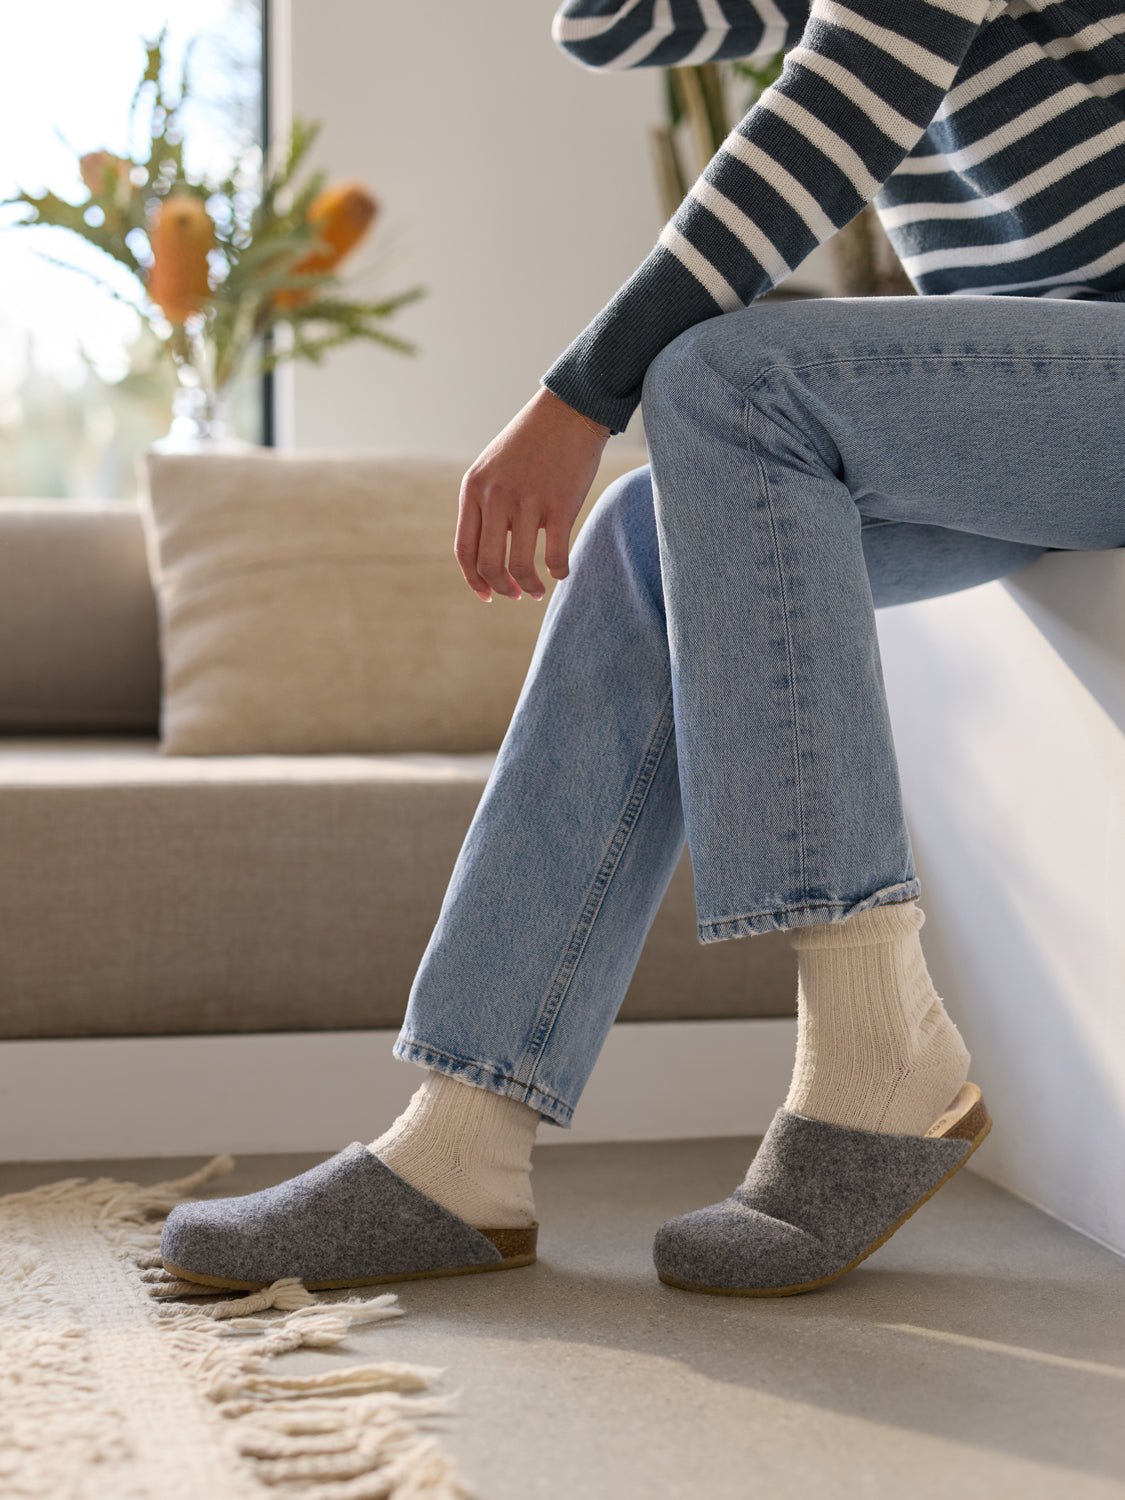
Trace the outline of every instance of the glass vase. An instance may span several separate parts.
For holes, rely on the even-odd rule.
[[[211,352],[203,333],[204,319],[192,317],[185,326],[175,329],[170,345],[177,383],[172,404],[172,420],[168,432],[150,445],[156,452],[241,452],[253,450],[258,446],[237,436],[230,427],[228,414],[230,387],[215,387]]]
[[[199,386],[179,385],[173,396],[171,424],[166,434],[152,443],[150,447],[159,452],[230,451],[248,451],[257,446],[237,436],[228,424],[226,393]]]

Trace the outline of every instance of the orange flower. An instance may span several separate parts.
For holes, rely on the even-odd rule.
[[[94,197],[113,195],[116,202],[122,203],[127,199],[130,188],[129,175],[132,163],[105,150],[98,150],[84,154],[79,161],[80,174],[85,185]]]
[[[308,211],[308,222],[316,231],[318,238],[328,242],[329,250],[310,252],[293,269],[300,274],[333,270],[364,236],[379,211],[379,202],[362,182],[352,181],[328,187],[314,197]],[[295,289],[276,293],[277,306],[292,307],[308,300],[312,289]]]
[[[200,309],[210,293],[207,256],[214,243],[214,226],[204,204],[197,196],[187,193],[172,193],[165,198],[156,210],[149,227],[149,237],[154,259],[147,281],[148,294],[172,324],[182,324],[190,314]]]

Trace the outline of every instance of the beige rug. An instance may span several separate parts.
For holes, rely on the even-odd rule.
[[[424,1395],[441,1370],[398,1363],[340,1363],[324,1373],[300,1376],[270,1373],[269,1361],[295,1348],[339,1346],[352,1326],[402,1316],[395,1293],[330,1301],[289,1278],[258,1292],[227,1298],[172,1278],[161,1267],[158,1249],[162,1221],[174,1205],[235,1164],[223,1155],[189,1176],[148,1186],[106,1178],[72,1178],[0,1198],[0,1496],[72,1500],[376,1500],[461,1500],[472,1493],[443,1452],[429,1418],[449,1410],[457,1395]]]

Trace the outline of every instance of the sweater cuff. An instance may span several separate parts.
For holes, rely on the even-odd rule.
[[[591,389],[588,382],[577,375],[565,354],[541,377],[539,383],[583,415],[610,428],[612,436],[622,432],[640,403],[639,398],[621,398]]]

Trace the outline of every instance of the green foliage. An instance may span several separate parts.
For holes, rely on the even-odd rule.
[[[125,240],[116,218],[117,210],[111,218],[101,198],[92,196],[87,204],[74,205],[49,191],[38,194],[21,191],[10,199],[4,200],[0,206],[23,205],[31,210],[31,216],[21,221],[21,225],[48,224],[71,230],[136,274],[141,275],[141,265]],[[90,203],[102,209],[106,216],[102,224],[91,223],[87,217]]]
[[[295,119],[276,166],[259,175],[238,160],[221,182],[190,181],[185,173],[183,111],[189,96],[189,42],[175,94],[164,82],[166,26],[145,45],[144,67],[128,106],[129,141],[136,139],[139,110],[148,104],[147,151],[143,161],[103,159],[101,175],[85,200],[73,204],[53,193],[21,191],[5,202],[28,210],[15,227],[50,225],[71,230],[134,274],[143,293],[138,306],[174,362],[206,363],[208,383],[221,390],[233,377],[252,347],[259,345],[258,370],[271,369],[287,357],[320,361],[329,349],[363,338],[402,353],[416,353],[416,346],[378,326],[402,306],[426,293],[421,286],[371,302],[336,295],[337,271],[298,269],[311,253],[329,250],[309,221],[310,206],[326,184],[326,172],[318,170],[297,181],[322,128],[319,122]],[[172,327],[146,293],[153,257],[148,228],[165,197],[189,192],[203,200],[214,226],[215,242],[208,258],[210,295],[189,329]],[[116,297],[122,294],[94,272],[68,265],[96,278]],[[306,297],[288,304],[278,294],[300,292]],[[274,343],[273,334],[292,330]]]
[[[744,114],[764,91],[779,79],[782,73],[786,54],[782,52],[763,65],[755,66],[741,59],[730,60],[730,67],[733,75],[744,80],[751,85],[743,107]]]

